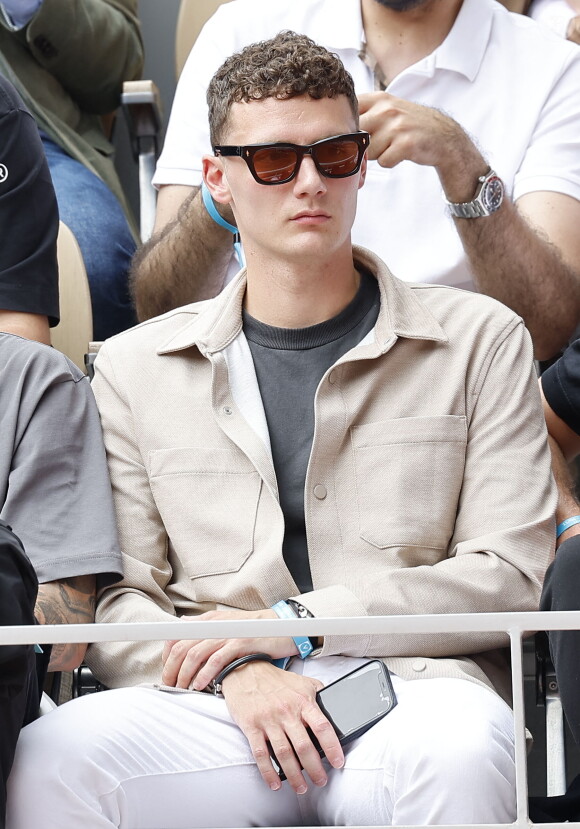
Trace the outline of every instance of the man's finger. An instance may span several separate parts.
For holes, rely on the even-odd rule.
[[[313,737],[319,744],[330,764],[334,768],[342,768],[344,765],[344,754],[337,735],[332,725],[316,704],[303,712],[304,718]]]
[[[167,640],[164,645],[162,655],[162,664],[164,665],[167,659],[168,658],[173,647],[179,640]]]
[[[296,723],[287,732],[300,765],[306,772],[314,784],[319,787],[326,785],[327,781],[327,776],[324,769],[314,734],[311,730],[307,730],[303,723]]]
[[[289,784],[297,794],[304,794],[308,788],[296,753],[286,734],[282,731],[278,731],[273,736],[269,734],[269,741],[277,763],[282,769]],[[268,757],[269,766],[273,768],[271,759]],[[265,774],[261,776],[266,780]]]
[[[212,640],[179,640],[173,644],[164,663],[162,675],[163,684],[181,687],[188,687],[189,683],[199,668],[199,665],[205,661],[214,648],[220,646],[220,641]],[[185,674],[182,670],[182,665],[187,661],[186,672],[190,672],[189,679],[185,685]]]
[[[362,93],[357,96],[359,112],[362,115],[371,109],[376,103],[394,100],[394,96],[384,91],[375,91],[377,92]]]
[[[376,93],[363,93],[357,96],[358,102],[359,114],[363,114],[369,110],[374,104],[376,100]]]
[[[195,690],[203,690],[224,668],[242,655],[246,653],[235,646],[241,640],[229,640],[225,645],[212,653],[203,661],[195,675],[192,687]]]
[[[261,732],[255,731],[253,735],[248,738],[252,754],[262,777],[271,790],[275,791],[281,788],[282,783],[278,774],[273,765],[271,755],[271,748],[264,736]]]

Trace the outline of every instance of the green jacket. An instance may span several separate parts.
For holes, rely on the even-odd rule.
[[[113,162],[113,147],[105,135],[101,117],[115,110],[119,105],[123,81],[140,77],[143,63],[143,47],[137,12],[137,0],[44,0],[43,4],[27,26],[16,32],[0,11],[0,72],[12,81],[42,129],[61,147],[102,179],[118,197],[128,216],[136,237],[138,232],[124,195]]]

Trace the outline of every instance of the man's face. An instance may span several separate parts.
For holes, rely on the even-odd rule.
[[[311,157],[306,154],[294,179],[283,184],[263,185],[254,179],[245,161],[239,157],[204,158],[204,170],[208,187],[218,202],[231,204],[241,234],[248,264],[255,255],[294,264],[311,260],[314,255],[325,260],[339,249],[350,249],[350,233],[356,210],[357,192],[364,182],[365,161],[358,173],[346,178],[328,179],[317,170]],[[219,142],[223,145],[243,145],[285,141],[301,145],[306,145],[332,136],[356,132],[355,122],[346,96],[313,100],[308,95],[282,100],[270,98],[248,103],[234,103],[231,108],[226,133]]]

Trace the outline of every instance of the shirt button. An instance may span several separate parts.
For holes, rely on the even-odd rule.
[[[231,415],[233,412],[231,407],[227,406],[223,408],[223,410],[224,414],[229,415]]]
[[[325,486],[321,485],[316,485],[313,491],[316,498],[320,500],[324,500],[327,495],[327,490]]]
[[[328,377],[328,381],[330,384],[334,384],[336,381],[336,375],[334,370],[332,371],[331,371]]]
[[[421,672],[425,670],[427,666],[425,660],[421,659],[414,661],[412,665],[413,670],[417,672]]]

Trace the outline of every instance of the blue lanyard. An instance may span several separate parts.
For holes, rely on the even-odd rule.
[[[242,269],[245,265],[245,259],[240,236],[238,228],[228,222],[221,216],[216,207],[212,197],[204,181],[201,186],[203,203],[208,213],[216,223],[233,234],[233,240],[234,254],[239,265]]]

